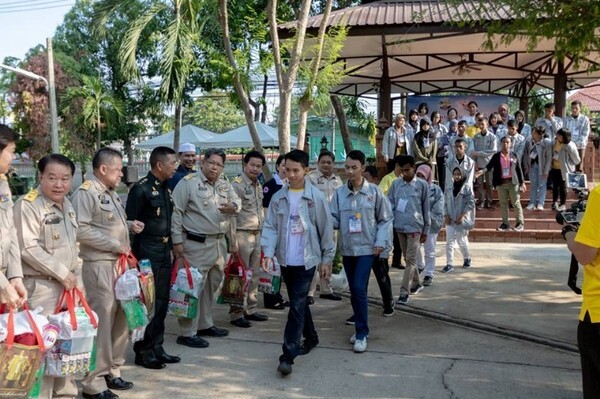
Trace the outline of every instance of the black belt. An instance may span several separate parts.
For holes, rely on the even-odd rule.
[[[504,178],[506,179],[501,179],[501,183],[504,184],[508,183],[512,183],[512,178]]]
[[[189,240],[198,242],[203,243],[205,242],[206,238],[211,238],[220,239],[224,237],[225,235],[224,233],[212,234],[205,234],[199,233],[187,232],[186,236]]]
[[[145,235],[141,235],[141,238],[144,239],[155,241],[160,243],[167,244],[169,243],[170,236],[161,236]]]

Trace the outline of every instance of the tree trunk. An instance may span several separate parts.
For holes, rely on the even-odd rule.
[[[220,16],[219,20],[223,35],[223,40],[226,53],[228,60],[234,71],[233,78],[233,83],[239,98],[255,149],[264,154],[264,150],[260,141],[253,116],[253,114],[248,96],[242,83],[240,77],[239,69],[235,59],[231,45],[228,21],[228,12],[227,8],[228,4],[228,0],[219,0],[219,6]],[[271,179],[271,174],[267,164],[264,164],[263,171],[266,179]]]
[[[299,118],[297,139],[297,143],[296,148],[304,151],[305,145],[306,136],[307,120],[308,114],[311,108],[311,103],[305,100],[301,99],[299,105]]]
[[[127,137],[124,140],[124,151],[127,155],[128,161],[128,165],[134,165],[134,155],[132,143],[131,139],[127,133]]]
[[[100,110],[98,107],[96,116],[97,118],[97,126],[96,124],[97,131],[96,146],[96,150],[99,150],[101,147],[101,125],[100,114]]]
[[[330,98],[335,112],[340,125],[341,134],[343,141],[346,154],[354,149],[353,147],[347,122],[346,117],[341,100],[338,95],[331,95]]]
[[[253,109],[254,107],[253,120],[258,123],[260,111],[260,103],[257,102],[249,98],[249,102]],[[248,97],[249,97],[249,93],[248,92]]]
[[[265,73],[263,81],[262,100],[262,109],[260,119],[261,123],[266,123],[267,111],[267,107],[266,100],[268,84],[268,75],[266,74]]]
[[[173,148],[177,153],[180,143],[180,133],[182,118],[182,109],[183,109],[181,100],[178,100],[175,106],[175,120],[173,144]]]
[[[278,129],[279,135],[280,152],[285,153],[289,151],[290,147],[291,98],[293,89],[302,55],[306,31],[307,22],[312,1],[310,0],[302,0],[299,14],[297,18],[296,32],[287,68],[284,72],[277,28],[278,24],[277,17],[277,0],[268,0],[267,7],[267,16],[269,23],[269,27],[271,38],[275,70],[278,81],[280,100]]]

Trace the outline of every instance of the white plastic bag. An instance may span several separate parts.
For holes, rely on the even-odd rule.
[[[342,270],[337,274],[332,274],[330,278],[330,285],[332,289],[332,290],[340,292],[347,291],[349,290],[349,283],[344,269],[342,267]]]
[[[139,272],[136,268],[127,270],[119,276],[115,284],[115,295],[117,300],[128,300],[140,297],[141,291],[139,281]]]
[[[185,267],[180,269],[179,269],[173,288],[178,291],[189,295],[195,297],[193,298],[198,298],[200,294],[200,288],[203,281],[203,276],[201,272],[196,268],[192,267]],[[190,278],[187,271],[188,269],[191,276],[191,280],[192,284],[190,284]]]

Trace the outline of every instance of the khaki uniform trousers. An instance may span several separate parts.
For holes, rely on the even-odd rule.
[[[319,284],[320,295],[329,294],[333,293],[330,283],[330,278],[324,278],[326,279],[320,277],[320,264],[317,268],[310,286],[308,296],[314,297],[316,290],[318,282]],[[338,231],[334,231],[334,241],[336,248],[336,254],[339,250],[338,244]]]
[[[232,305],[229,312],[231,320],[235,320],[244,316],[244,313],[248,315],[254,313],[258,304],[257,294],[258,294],[258,274],[261,269],[259,264],[261,255],[260,234],[260,230],[257,235],[252,232],[239,230],[236,232],[240,257],[247,269],[252,271],[252,277],[248,285],[248,290],[246,294],[245,306],[236,306]]]
[[[225,261],[227,254],[227,249],[225,237],[218,238],[207,236],[204,243],[194,241],[184,238],[183,242],[184,250],[184,255],[190,266],[198,269],[202,274],[204,278],[202,283],[200,297],[198,303],[199,308],[195,319],[182,318],[178,318],[178,322],[181,336],[188,337],[196,335],[198,329],[206,329],[214,326],[212,315],[212,307],[223,280]]]
[[[398,236],[402,251],[405,255],[406,263],[406,268],[404,271],[400,293],[410,294],[410,289],[415,287],[420,284],[419,273],[416,263],[417,254],[420,244],[421,233],[403,233],[395,232]]]
[[[32,310],[38,307],[43,307],[43,315],[49,315],[54,314],[63,290],[63,284],[55,280],[49,280],[46,278],[37,278],[29,277],[24,279],[24,284],[28,293],[28,306]],[[67,377],[60,377],[44,376],[42,382],[39,399],[66,398],[74,398],[78,396],[78,389],[73,376]]]
[[[86,394],[99,394],[107,389],[104,376],[109,375],[115,378],[121,377],[120,368],[125,362],[125,355],[128,342],[128,327],[124,312],[114,295],[115,269],[116,261],[83,261],[82,275],[89,305],[98,314],[98,323],[96,365],[95,371],[88,373],[86,377],[82,382],[83,390]]]

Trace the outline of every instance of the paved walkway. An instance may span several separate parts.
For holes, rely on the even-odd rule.
[[[120,393],[123,398],[408,398],[581,398],[579,358],[574,349],[579,299],[565,284],[568,268],[569,255],[564,246],[555,244],[539,245],[473,243],[473,267],[469,271],[458,268],[450,274],[436,273],[434,284],[411,298],[409,305],[398,309],[394,317],[382,318],[380,306],[370,305],[370,334],[367,353],[354,354],[348,340],[354,329],[343,322],[352,313],[348,299],[338,302],[317,299],[312,308],[321,342],[309,355],[297,359],[292,375],[284,378],[276,372],[287,311],[269,311],[270,320],[262,323],[254,322],[254,328],[240,329],[229,325],[226,306],[216,305],[216,324],[231,329],[230,337],[211,340],[208,349],[192,349],[174,344],[178,328],[172,318],[168,318],[167,352],[183,356],[183,362],[160,371],[153,371],[134,366],[131,351],[122,375],[136,383],[134,390]],[[395,270],[391,272],[394,291],[397,296],[402,271]],[[369,291],[374,301],[379,297],[377,285],[372,278]],[[506,336],[504,332],[523,335],[524,340]],[[443,268],[444,256],[437,258],[438,270]],[[544,344],[530,342],[538,337]],[[441,243],[438,248],[440,255],[444,252]]]

